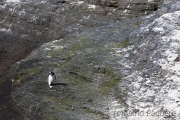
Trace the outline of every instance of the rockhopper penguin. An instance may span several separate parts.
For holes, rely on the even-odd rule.
[[[52,83],[55,79],[56,81],[56,76],[54,72],[50,72],[48,78],[48,84],[51,89],[52,87]]]

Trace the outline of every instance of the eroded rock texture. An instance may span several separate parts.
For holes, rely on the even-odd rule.
[[[0,76],[2,76],[6,70],[8,70],[13,63],[25,57],[29,53],[43,43],[54,40],[63,38],[69,34],[77,31],[81,32],[83,30],[108,24],[108,22],[121,20],[122,18],[131,17],[136,17],[151,13],[153,11],[157,10],[160,1],[153,2],[143,1],[132,1],[104,0],[86,0],[82,1],[66,0],[31,1],[21,0],[1,0],[0,3],[0,43],[1,41],[0,50]]]
[[[82,120],[95,119],[99,120],[108,119],[112,120],[117,119],[152,119],[179,119],[171,114],[167,114],[159,116],[153,115],[158,112],[165,113],[173,113],[178,110],[179,102],[178,90],[179,85],[178,80],[179,69],[178,56],[179,51],[178,47],[179,13],[179,2],[168,3],[168,1],[158,9],[160,4],[164,1],[153,0],[149,1],[141,0],[86,0],[82,1],[66,0],[31,1],[23,0],[8,0],[0,2],[0,43],[0,71],[0,75],[3,77],[0,92],[1,103],[0,106],[0,119],[34,119],[43,120],[48,119],[57,120],[61,119]],[[49,89],[47,82],[48,71],[54,71],[58,78],[53,85],[53,89]],[[11,116],[4,114],[8,112]],[[3,76],[5,71],[7,76]],[[9,69],[12,64],[13,68]]]

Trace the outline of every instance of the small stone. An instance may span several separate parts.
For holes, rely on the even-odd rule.
[[[82,109],[86,109],[88,108],[83,106]]]
[[[90,99],[89,98],[88,102],[92,102],[94,100]]]
[[[134,85],[133,85],[136,90],[139,90],[141,86],[140,85],[139,83],[134,83]]]
[[[107,115],[105,115],[101,117],[103,118],[101,119],[107,119],[111,118]]]
[[[173,60],[176,62],[180,61],[179,56],[175,58],[177,59]]]
[[[75,111],[75,108],[73,106],[71,110],[74,111]]]
[[[150,97],[146,98],[146,102],[154,102],[155,96],[148,96]]]

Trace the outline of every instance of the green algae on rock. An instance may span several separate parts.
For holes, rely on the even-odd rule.
[[[36,66],[37,67],[26,69],[24,69],[15,74],[12,80],[12,82],[18,83],[22,81],[25,77],[31,75],[35,75],[41,71],[42,67]]]

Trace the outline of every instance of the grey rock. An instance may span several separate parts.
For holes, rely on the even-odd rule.
[[[10,111],[15,116],[14,110],[21,115],[17,120],[25,118],[42,120],[47,119],[67,119],[71,120],[88,119],[119,119],[112,115],[111,111],[122,109],[132,110],[136,109],[140,111],[160,106],[166,107],[166,102],[174,100],[165,96],[175,92],[178,88],[174,81],[169,80],[169,78],[178,74],[178,71],[171,71],[163,68],[166,63],[168,56],[163,54],[170,47],[166,45],[176,40],[170,40],[166,44],[162,42],[162,38],[167,37],[174,34],[167,34],[173,29],[178,29],[179,21],[174,20],[177,24],[176,28],[167,27],[162,22],[164,33],[154,31],[154,28],[160,24],[156,20],[166,12],[171,12],[179,10],[179,2],[173,2],[169,4],[163,4],[161,9],[157,9],[161,2],[155,0],[151,2],[139,0],[134,1],[116,0],[86,0],[78,2],[73,0],[69,0],[65,1],[61,0],[35,1],[28,1],[22,0],[22,3],[13,3],[1,2],[0,13],[1,22],[0,23],[0,40],[2,44],[0,46],[0,70],[7,71],[13,63],[14,65],[4,77],[4,81],[0,88],[0,97],[2,100],[0,107],[7,105]],[[58,82],[50,90],[46,84],[47,74],[51,69],[57,73]],[[0,119],[12,119],[3,115]],[[178,105],[178,99],[175,99],[175,105]],[[147,16],[142,16],[149,13],[154,13]],[[10,108],[9,101],[13,103]],[[170,19],[165,17],[163,20]],[[15,61],[19,61],[18,63],[14,64]],[[133,45],[133,48],[128,48]],[[10,80],[12,80],[12,86]]]

